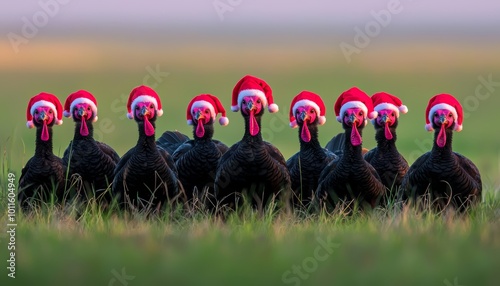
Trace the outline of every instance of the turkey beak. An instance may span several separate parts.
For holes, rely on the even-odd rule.
[[[384,123],[389,123],[390,121],[390,119],[388,115],[384,114],[381,119],[383,120],[380,120]]]
[[[82,118],[87,115],[86,112],[85,108],[79,108],[78,111],[78,115]]]
[[[41,111],[39,117],[39,118],[42,122],[48,120],[48,115],[45,111]]]
[[[195,118],[196,121],[199,121],[204,119],[205,118],[202,112],[201,111],[197,111],[194,118]]]
[[[352,114],[347,118],[349,119],[349,123],[354,124],[357,122],[357,117],[353,114]]]
[[[253,101],[250,100],[247,104],[247,108],[249,111],[253,111],[255,110],[255,106],[253,102]]]
[[[149,109],[145,106],[143,106],[141,110],[140,114],[144,117],[148,116],[150,114]]]
[[[302,122],[304,122],[309,119],[310,119],[310,118],[307,112],[301,112],[299,116],[299,118],[300,118]]]
[[[441,115],[439,118],[439,123],[442,124],[446,124],[447,122],[446,117],[445,115]]]

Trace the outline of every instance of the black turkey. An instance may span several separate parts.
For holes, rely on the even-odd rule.
[[[426,129],[430,131],[434,130],[434,142],[432,150],[419,157],[411,166],[403,180],[401,188],[401,196],[404,201],[410,200],[422,207],[431,206],[432,209],[440,211],[449,206],[463,212],[470,206],[481,201],[482,187],[481,177],[478,168],[467,157],[452,151],[452,141],[453,131],[462,131],[463,114],[461,104],[450,94],[439,94],[430,99],[426,112]]]
[[[333,138],[332,145],[340,145],[344,147],[339,159],[335,160],[325,167],[320,176],[317,193],[321,207],[330,210],[341,204],[346,204],[349,209],[358,204],[362,208],[368,207],[373,208],[378,205],[385,192],[385,188],[380,179],[375,169],[367,162],[363,159],[361,131],[367,123],[367,119],[374,119],[377,114],[373,107],[370,97],[360,90],[354,87],[344,92],[337,100],[335,106],[335,112],[345,131],[345,136],[341,135]],[[343,144],[335,141],[344,140]]]
[[[53,125],[58,125],[62,124],[62,106],[58,99],[54,95],[47,93],[40,93],[30,99],[27,109],[27,126],[30,128],[36,127],[36,144],[34,157],[30,158],[22,170],[19,182],[19,186],[18,201],[22,210],[26,212],[30,212],[45,204],[50,205],[51,203],[60,204],[64,201],[65,183],[65,168],[61,159],[53,154],[53,143],[52,129]]]
[[[208,94],[204,94],[196,96],[192,99],[187,108],[187,121],[189,125],[193,125],[193,140],[186,141],[182,145],[178,146],[172,154],[179,176],[181,182],[185,191],[187,200],[193,200],[196,190],[198,194],[197,198],[208,203],[211,209],[216,205],[213,199],[216,168],[222,155],[229,149],[225,144],[217,140],[213,140],[214,128],[214,121],[218,113],[223,114],[218,123],[224,126],[229,123],[222,105],[216,96]],[[172,140],[169,138],[179,138],[168,131],[158,141],[165,142],[169,142],[166,147],[172,146]],[[161,148],[162,144],[158,143]]]
[[[97,102],[94,96],[86,90],[80,90],[68,96],[65,103],[64,114],[67,117],[72,117],[75,123],[75,130],[73,139],[67,148],[64,153],[63,160],[69,171],[68,175],[73,181],[69,184],[75,189],[83,203],[88,202],[89,199],[96,198],[98,202],[110,203],[111,199],[111,193],[108,189],[114,177],[114,170],[120,158],[118,154],[109,146],[93,139],[93,123],[97,121]]]
[[[160,99],[154,90],[146,86],[139,86],[132,90],[127,106],[128,110],[128,117],[134,119],[138,125],[139,137],[136,146],[129,150],[121,159],[115,168],[115,177],[112,186],[113,195],[117,198],[120,206],[147,213],[159,213],[164,210],[166,205],[174,202],[179,192],[180,187],[174,162],[171,156],[164,150],[157,148],[155,138],[155,120],[163,114]]]
[[[384,92],[373,94],[372,99],[374,110],[378,112],[378,117],[372,121],[376,132],[375,137],[377,146],[364,155],[365,160],[373,166],[379,175],[382,182],[388,191],[384,200],[385,205],[390,202],[395,202],[396,195],[403,178],[409,167],[408,163],[405,159],[399,152],[396,146],[397,135],[396,131],[399,121],[399,114],[408,112],[407,106],[403,105],[400,99],[394,96]]]
[[[267,105],[270,112],[278,112],[278,107],[273,101],[271,88],[263,80],[250,76],[245,76],[234,86],[232,101],[232,111],[240,110],[245,122],[245,131],[242,139],[231,147],[222,157],[216,172],[215,186],[216,198],[220,204],[233,208],[237,207],[237,201],[241,202],[241,196],[248,197],[252,205],[260,209],[269,202],[270,198],[276,198],[279,194],[288,193],[290,189],[290,177],[286,166],[286,162],[280,151],[270,143],[263,141],[261,131],[261,118]]]
[[[321,146],[318,139],[318,125],[322,125],[326,122],[325,111],[325,106],[323,101],[319,95],[308,91],[303,91],[292,99],[290,110],[290,126],[294,128],[299,127],[299,132],[300,151],[295,154],[287,160],[287,167],[289,171],[291,180],[292,196],[292,202],[294,206],[301,208],[308,208],[315,195],[318,184],[319,175],[326,165],[338,157]]]

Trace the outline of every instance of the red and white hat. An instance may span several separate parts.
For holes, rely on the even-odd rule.
[[[72,116],[72,111],[75,106],[75,105],[84,103],[88,104],[91,108],[93,113],[95,116],[92,122],[96,122],[98,118],[97,113],[97,102],[94,96],[89,92],[85,90],[79,90],[69,95],[66,100],[64,106],[64,110],[63,115],[66,117],[71,118]]]
[[[408,112],[408,110],[407,106],[403,105],[401,100],[397,97],[393,95],[389,94],[385,92],[378,92],[380,93],[375,93],[371,98],[373,103],[374,109],[374,110],[378,112],[378,111],[386,109],[394,111],[396,115],[396,118],[400,118],[399,117],[400,112],[404,114]]]
[[[219,118],[219,122],[223,127],[229,124],[229,120],[226,116],[226,112],[223,106],[220,101],[216,96],[209,94],[200,94],[202,95],[195,96],[190,102],[187,108],[186,114],[187,116],[187,125],[193,125],[193,115],[192,113],[194,108],[203,107],[210,109],[212,119],[215,120],[217,114],[220,113],[223,117]]]
[[[63,113],[63,109],[61,104],[59,100],[55,95],[43,92],[31,98],[28,104],[26,114],[27,118],[27,122],[26,124],[28,128],[34,128],[33,118],[33,114],[36,108],[43,106],[47,106],[51,108],[54,113],[55,123],[56,125],[60,125],[63,123],[62,119]]]
[[[262,101],[264,107],[268,106],[269,113],[276,113],[279,109],[278,105],[274,103],[272,94],[272,90],[270,86],[263,80],[256,77],[249,75],[247,75],[238,81],[233,90],[232,97],[232,103],[231,110],[235,112],[239,110],[243,97],[248,96],[258,96]]]
[[[310,106],[314,108],[318,117],[318,124],[323,125],[326,121],[325,112],[326,114],[326,109],[323,101],[321,97],[314,93],[307,91],[301,91],[298,95],[294,97],[291,103],[289,115],[290,119],[290,127],[295,128],[298,126],[296,121],[295,114],[298,107],[303,106]]]
[[[425,127],[427,131],[432,131],[434,130],[431,124],[434,112],[440,109],[445,109],[450,111],[453,115],[455,123],[454,131],[458,132],[462,130],[463,126],[462,124],[463,120],[463,113],[462,106],[456,98],[449,94],[438,94],[430,99],[428,105],[426,109],[426,123]]]
[[[338,98],[334,106],[337,121],[342,122],[342,115],[347,109],[352,108],[361,108],[364,112],[366,114],[367,118],[371,120],[377,118],[378,112],[374,110],[372,100],[365,92],[356,87],[353,87],[348,90],[342,93]],[[365,126],[367,122],[365,119]]]
[[[162,116],[163,112],[162,108],[161,101],[157,93],[151,88],[144,85],[142,85],[137,87],[132,90],[129,96],[127,107],[128,112],[127,115],[129,119],[134,119],[134,111],[135,107],[139,102],[148,101],[152,102],[155,106],[157,116]]]

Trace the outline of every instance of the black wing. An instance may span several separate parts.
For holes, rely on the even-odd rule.
[[[120,157],[119,156],[113,148],[106,144],[101,142],[96,141],[96,143],[100,150],[110,158],[111,158],[113,162],[117,163],[120,161]]]
[[[177,131],[165,131],[162,135],[156,142],[158,148],[166,151],[170,154],[173,154],[177,148],[187,141],[190,140],[189,137]]]

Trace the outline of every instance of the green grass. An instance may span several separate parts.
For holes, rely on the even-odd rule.
[[[262,217],[249,211],[231,218],[224,223],[202,213],[187,217],[166,217],[156,220],[125,218],[87,211],[81,219],[51,209],[32,218],[17,214],[17,279],[7,280],[5,268],[0,272],[0,285],[154,285],[159,283],[172,285],[447,285],[458,278],[458,285],[497,285],[500,278],[497,268],[500,263],[500,206],[498,192],[500,165],[500,136],[495,127],[500,100],[499,91],[495,89],[489,99],[479,100],[477,108],[467,110],[470,115],[464,122],[464,131],[454,134],[454,149],[472,159],[478,166],[483,176],[484,194],[482,204],[462,218],[450,214],[416,213],[408,209],[402,213],[380,210],[370,215],[359,214],[348,217],[341,214],[305,216],[284,213]],[[429,97],[447,91],[463,101],[473,96],[480,76],[487,77],[490,73],[497,81],[500,69],[441,69],[428,71],[388,68],[379,72],[341,63],[330,64],[328,55],[318,54],[327,60],[325,65],[287,68],[253,64],[251,68],[235,65],[233,69],[185,68],[181,65],[170,65],[160,60],[162,70],[171,74],[155,87],[161,97],[165,114],[157,121],[157,135],[166,130],[176,129],[191,136],[192,132],[185,122],[185,108],[192,97],[201,93],[212,93],[219,96],[229,113],[230,124],[226,127],[216,126],[216,137],[229,145],[239,141],[244,130],[240,115],[229,111],[231,91],[237,80],[247,73],[262,77],[272,86],[276,103],[280,106],[280,113],[264,115],[262,128],[265,138],[277,146],[287,159],[299,149],[297,130],[288,127],[288,109],[291,98],[304,89],[316,92],[322,96],[327,106],[327,123],[320,128],[320,140],[324,144],[342,129],[333,115],[333,103],[341,92],[356,84],[370,94],[383,90],[399,96],[409,108],[409,113],[401,116],[398,132],[398,148],[411,163],[428,149],[433,136],[424,131],[424,111]],[[114,69],[107,71],[72,72],[0,71],[0,84],[5,98],[0,127],[0,145],[2,152],[0,175],[0,198],[5,202],[8,172],[13,172],[19,180],[21,168],[34,152],[34,131],[26,128],[25,109],[30,97],[42,91],[53,92],[63,101],[68,94],[79,89],[87,89],[96,95],[99,105],[99,120],[96,126],[96,137],[113,147],[121,156],[136,143],[137,128],[134,122],[125,118],[125,99],[132,88],[140,84],[147,73],[141,67],[133,72]],[[73,135],[73,123],[67,118],[63,125],[54,127],[54,152],[61,157]],[[331,241],[336,247],[321,261],[313,259],[321,245],[320,241]],[[374,130],[369,124],[364,132],[364,147],[374,147]],[[7,257],[6,237],[0,234],[0,260],[5,261]],[[0,204],[0,230],[4,228],[7,220],[5,204]],[[123,270],[134,279],[121,284],[115,275]],[[292,271],[304,264],[312,273],[302,273],[303,280]],[[145,62],[144,66],[153,65],[157,62]]]
[[[496,270],[500,260],[498,250],[500,246],[500,201],[489,198],[486,202],[474,209],[467,216],[456,216],[451,213],[438,215],[431,212],[417,213],[408,208],[402,212],[378,210],[371,214],[344,215],[339,212],[331,216],[325,214],[302,216],[284,213],[260,215],[247,209],[240,214],[231,216],[224,222],[200,213],[187,217],[170,216],[149,220],[86,211],[78,221],[73,214],[62,212],[50,207],[44,212],[28,217],[18,214],[17,241],[17,276],[14,285],[107,285],[114,276],[113,271],[124,272],[133,278],[128,285],[154,285],[162,282],[171,285],[403,285],[445,285],[443,281],[458,277],[459,285],[496,285],[500,275]],[[1,257],[6,257],[6,250],[2,242]],[[3,213],[0,222],[5,225],[6,217]],[[1,281],[8,281],[4,275]]]

